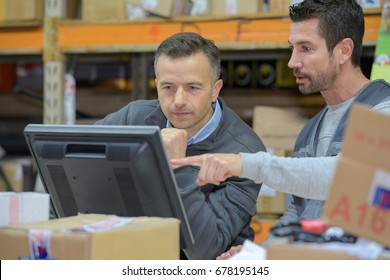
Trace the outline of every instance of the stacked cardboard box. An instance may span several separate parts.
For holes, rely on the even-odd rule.
[[[187,0],[158,0],[154,1],[132,0],[114,0],[110,1],[100,0],[82,0],[82,19],[87,21],[90,20],[102,20],[121,21],[131,19],[140,19],[152,16],[170,18],[184,15],[187,5]]]
[[[349,260],[353,259],[357,260],[362,258],[357,255],[352,255],[352,246],[348,245],[339,244],[339,246],[336,244],[320,244],[300,243],[296,243],[284,244],[274,244],[267,246],[267,259],[272,260]],[[390,251],[384,251],[376,258],[383,260],[390,260]]]
[[[210,15],[219,16],[230,16],[243,15],[254,14],[259,13],[263,11],[263,0],[248,0],[244,1],[232,0],[214,0],[209,2],[210,8]]]
[[[49,206],[50,202],[49,199],[49,195],[45,193],[27,192],[0,192],[0,227],[9,225],[22,224],[36,222],[40,222],[49,220]]]
[[[147,12],[151,14],[166,18],[171,18],[185,15],[186,8],[187,4],[187,0],[158,0],[154,1],[132,0],[126,0],[127,5],[129,4],[134,5],[140,7]]]
[[[267,149],[268,152],[277,156],[290,156],[297,137],[307,120],[297,113],[284,109],[267,106],[257,106],[254,108],[253,129],[259,135]],[[284,213],[286,205],[286,194],[274,191],[264,184],[260,193],[257,202],[257,212],[260,214],[273,214],[280,215]]]
[[[86,214],[67,218],[56,219],[45,222],[11,226],[0,228],[0,259],[49,259],[80,260],[84,259],[105,260],[112,259],[135,260],[154,259],[159,260],[179,258],[179,220],[172,218],[142,217],[132,218],[126,218],[109,215]]]
[[[27,21],[42,20],[43,16],[44,6],[44,0],[0,0],[0,21],[10,22],[15,21]]]

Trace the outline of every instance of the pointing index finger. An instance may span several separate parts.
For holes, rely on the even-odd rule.
[[[170,160],[171,164],[178,165],[191,165],[200,167],[202,164],[202,160],[201,156],[190,156],[188,157],[176,159],[172,159]]]

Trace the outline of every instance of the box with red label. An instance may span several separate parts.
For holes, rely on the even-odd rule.
[[[175,218],[143,217],[121,217],[113,215],[89,214],[84,214],[66,218],[54,219],[44,222],[16,225],[0,228],[0,260],[25,259],[49,259],[72,260],[178,260],[180,254],[179,227],[180,221]]]
[[[324,208],[323,219],[331,225],[340,226],[352,234],[365,237],[390,247],[390,128],[390,116],[373,111],[362,105],[354,105],[350,113],[350,118],[345,132],[343,149]]]

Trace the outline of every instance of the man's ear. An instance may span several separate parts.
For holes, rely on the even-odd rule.
[[[339,62],[340,64],[344,64],[346,61],[350,60],[354,49],[354,44],[353,40],[349,38],[344,38],[339,44]]]
[[[214,85],[213,89],[213,93],[212,100],[214,103],[217,99],[219,95],[221,89],[223,85],[223,81],[224,80],[220,79],[219,80],[218,79]]]

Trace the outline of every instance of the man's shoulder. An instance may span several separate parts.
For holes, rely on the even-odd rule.
[[[147,115],[151,112],[153,111],[160,106],[158,100],[147,100],[139,99],[141,100],[136,100],[131,102],[126,106],[127,108],[127,114],[130,114],[134,116],[134,114],[138,114]]]
[[[252,128],[231,109],[229,107],[225,107],[224,109],[223,118],[220,120],[223,122],[223,126],[226,125],[225,128],[228,130],[233,130],[235,134],[244,133],[242,132],[247,133],[255,135],[257,135]]]
[[[139,99],[141,100],[136,100],[129,103],[130,106],[133,107],[155,107],[159,106],[159,101],[156,99],[149,100]]]
[[[386,82],[386,81],[382,79],[377,79],[379,80],[374,80],[369,82],[357,95],[353,103],[362,103],[370,107],[374,107],[379,104],[390,101],[390,84]]]
[[[375,79],[377,80],[373,80],[368,83],[365,89],[365,91],[372,92],[372,91],[376,92],[377,95],[378,93],[378,91],[383,94],[388,95],[390,95],[390,84],[386,81],[383,79]]]
[[[255,152],[266,149],[257,133],[246,123],[237,115],[230,109],[226,108],[225,107],[224,118],[220,121],[224,122],[221,125],[221,130],[225,136],[223,137],[228,137],[225,135],[230,135],[230,145],[234,145],[240,147],[240,152]]]

